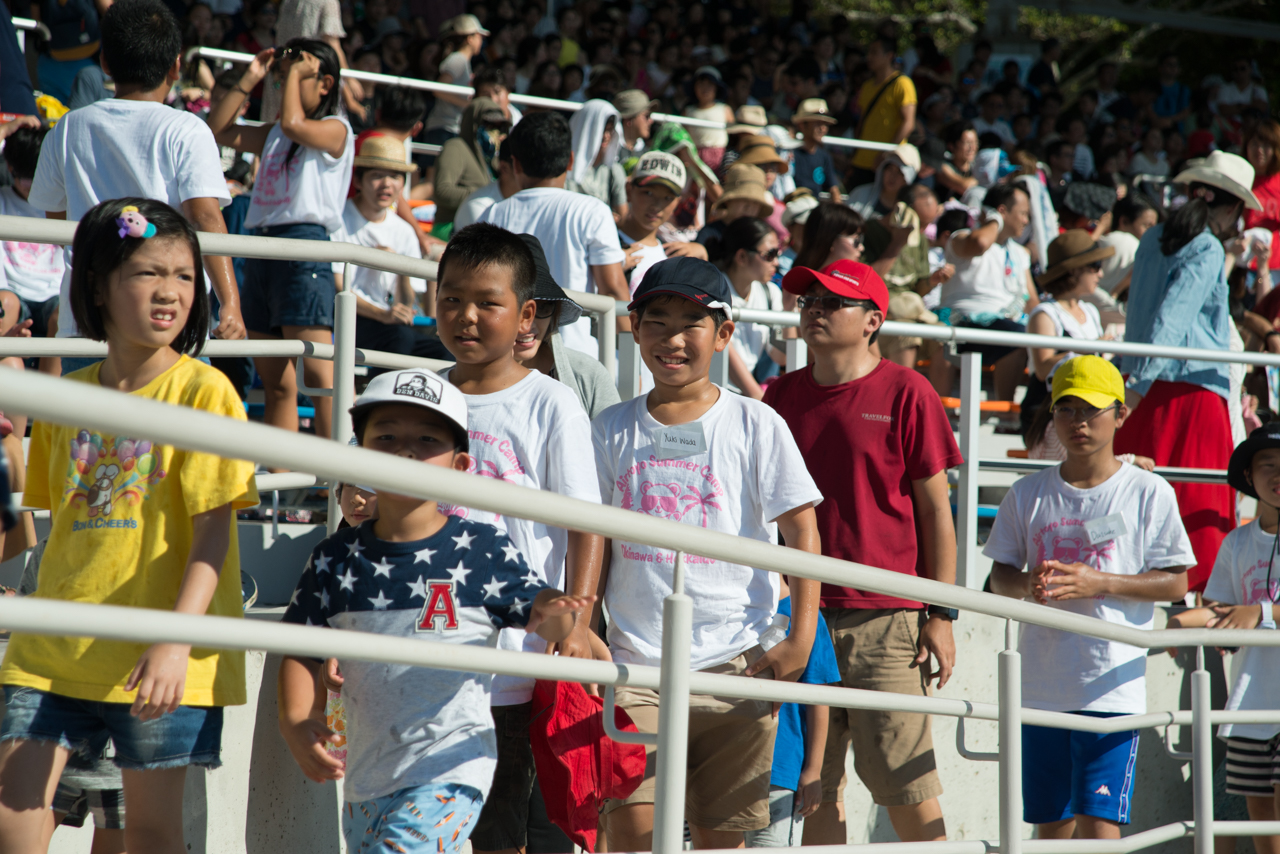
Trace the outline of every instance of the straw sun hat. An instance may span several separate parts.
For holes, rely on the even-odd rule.
[[[720,211],[728,202],[740,199],[754,200],[758,205],[757,217],[768,218],[774,211],[773,198],[766,188],[764,173],[758,166],[740,163],[734,163],[726,174],[724,183],[725,191],[712,208]]]
[[[1068,274],[1073,270],[1102,260],[1115,255],[1115,248],[1111,246],[1103,246],[1095,242],[1090,234],[1083,229],[1072,229],[1064,232],[1054,239],[1047,248],[1048,267],[1045,273],[1036,278],[1037,284],[1043,286]]]

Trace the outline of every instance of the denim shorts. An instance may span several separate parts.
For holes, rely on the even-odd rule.
[[[335,281],[330,262],[316,261],[289,261],[270,259],[247,259],[241,296],[242,317],[248,330],[264,334],[279,335],[282,326],[306,326],[332,328],[335,297]],[[254,229],[253,235],[290,239],[328,241],[329,237],[325,227],[315,224],[292,224]]]
[[[479,791],[467,785],[452,783],[439,783],[402,789],[384,797],[358,802],[346,802],[343,807],[343,832],[349,854],[400,852],[404,854],[460,854],[478,819],[484,800]]]
[[[146,722],[130,714],[131,704],[81,700],[26,687],[8,685],[4,687],[6,712],[0,727],[0,741],[18,740],[54,742],[80,756],[96,758],[101,755],[109,738],[115,745],[115,764],[121,768],[135,770],[156,770],[193,765],[209,768],[219,768],[223,712],[221,707],[180,706],[176,712]]]

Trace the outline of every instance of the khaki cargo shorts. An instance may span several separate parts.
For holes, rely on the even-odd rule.
[[[831,708],[828,738],[821,777],[824,802],[842,802],[846,779],[845,758],[852,743],[856,773],[879,806],[903,806],[922,802],[942,794],[931,737],[931,716],[917,713]],[[830,630],[844,687],[923,696],[930,695],[919,667],[913,665],[925,612],[905,609],[853,609],[823,608],[823,614]]]
[[[735,698],[690,695],[685,819],[693,826],[706,830],[727,831],[761,830],[769,825],[769,787],[777,722],[769,702]],[[626,710],[641,733],[655,733],[658,729],[658,692],[650,689],[618,687],[616,694],[617,706]],[[644,780],[633,794],[624,800],[609,799],[601,811],[605,815],[624,805],[653,803],[655,798],[656,746],[646,746],[647,763]],[[729,662],[701,671],[708,673],[740,675],[764,653],[757,645]],[[772,679],[772,673],[767,670],[754,678]]]

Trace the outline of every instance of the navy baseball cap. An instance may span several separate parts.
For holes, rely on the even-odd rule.
[[[688,299],[706,308],[729,311],[732,306],[731,286],[723,273],[714,265],[706,261],[690,257],[676,257],[659,262],[648,269],[627,310],[633,311],[644,301],[655,296],[675,295]]]

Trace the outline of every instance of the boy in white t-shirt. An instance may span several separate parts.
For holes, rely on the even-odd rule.
[[[697,243],[679,243],[663,244],[658,236],[659,229],[673,214],[688,178],[685,167],[678,157],[665,152],[650,151],[640,157],[626,185],[627,211],[617,225],[619,242],[626,256],[623,267],[630,292],[634,293],[649,268],[670,256],[690,255],[707,260],[705,247]]]
[[[1228,467],[1228,482],[1235,490],[1258,500],[1258,519],[1229,532],[1222,544],[1204,593],[1205,607],[1193,609],[1170,618],[1168,626],[1276,630],[1275,603],[1280,597],[1280,567],[1276,567],[1277,545],[1280,540],[1280,422],[1259,427],[1233,451]],[[1280,725],[1269,723],[1222,724],[1217,735],[1226,741],[1226,793],[1245,797],[1250,821],[1275,821],[1280,814]],[[1241,648],[1233,660],[1234,682],[1226,707],[1228,711],[1253,711],[1280,708],[1280,648],[1250,646]],[[1254,837],[1257,851],[1280,851],[1280,836]]]
[[[354,160],[353,179],[357,194],[346,201],[342,216],[342,227],[330,237],[332,241],[356,244],[414,258],[422,257],[414,227],[395,214],[395,207],[403,189],[406,173],[415,167],[401,160],[402,146],[398,139],[373,133],[363,137],[359,142]],[[443,350],[437,339],[416,335],[414,324],[414,304],[416,295],[426,293],[426,283],[422,280],[362,267],[353,267],[350,286],[357,299],[356,344],[362,348],[439,359]],[[333,263],[334,279],[340,287],[345,264]]]
[[[984,551],[994,562],[991,579],[994,592],[1015,598],[1032,598],[1043,604],[1141,630],[1153,626],[1154,603],[1181,600],[1187,592],[1186,568],[1196,562],[1170,485],[1163,479],[1114,457],[1113,435],[1127,416],[1122,377],[1112,364],[1098,356],[1078,356],[1061,364],[1054,375],[1051,401],[1054,427],[1068,457],[1062,464],[1020,479],[1003,500]],[[1023,820],[1038,825],[1037,838],[1120,838],[1120,826],[1129,822],[1139,731],[1100,734],[1023,725]],[[1062,631],[1024,624],[1020,640],[1024,707],[1102,717],[1146,713],[1145,649]]]
[[[532,327],[536,311],[534,292],[537,273],[533,257],[522,237],[492,225],[477,223],[454,234],[440,260],[437,313],[439,337],[458,362],[446,375],[449,382],[463,392],[467,403],[472,473],[592,502],[601,500],[590,451],[590,424],[574,390],[547,375],[523,366],[513,358],[517,337]],[[491,704],[499,739],[494,788],[470,840],[477,853],[526,848],[530,801],[536,781],[529,735],[534,679],[498,676],[493,681]],[[594,596],[598,586],[603,538],[464,507],[451,507],[445,512],[494,525],[504,531],[540,581]],[[580,619],[572,633],[557,645],[559,654],[591,659],[588,619]],[[547,644],[520,631],[504,631],[499,638],[499,649],[543,652]]]
[[[592,424],[601,497],[612,506],[765,542],[776,542],[779,531],[789,547],[817,554],[820,550],[814,506],[822,500],[785,422],[769,407],[716,386],[708,378],[712,356],[728,347],[733,332],[730,285],[716,266],[697,258],[672,258],[650,268],[630,305],[633,334],[654,380],[653,391],[605,410]],[[817,619],[819,582],[793,578],[791,635],[766,650],[760,644],[778,610],[778,580],[769,572],[689,554],[684,592],[693,598],[693,670],[796,681],[808,661]],[[776,722],[769,702],[695,695],[690,698],[688,780],[685,813],[696,848],[733,848],[743,844],[743,831],[759,830],[769,825],[769,782]],[[674,552],[638,543],[611,542],[604,604],[609,613],[608,641],[614,662],[655,666],[661,657],[662,603],[673,587]],[[632,796],[605,804],[610,851],[647,850],[652,832],[655,789],[653,747],[644,781]],[[627,688],[617,691],[617,706],[627,709],[640,732],[656,733],[659,697],[655,690]]]

